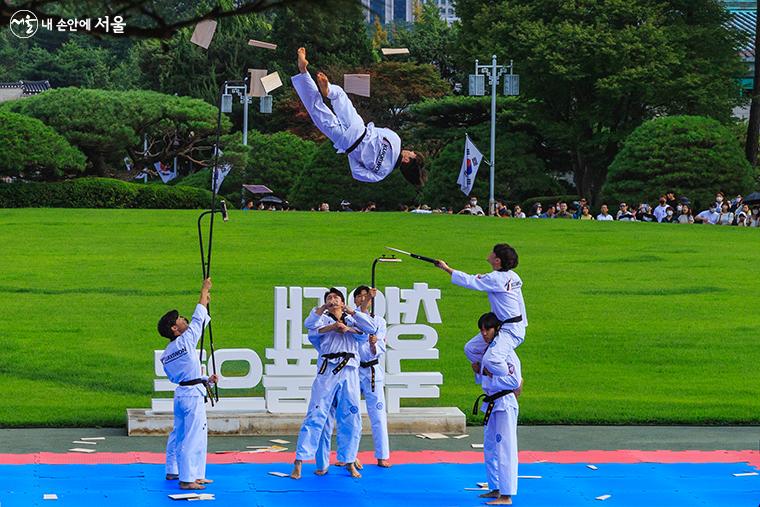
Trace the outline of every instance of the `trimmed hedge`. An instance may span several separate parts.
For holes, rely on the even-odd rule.
[[[57,208],[137,208],[160,209],[196,209],[209,207],[211,200],[211,191],[191,187],[147,185],[106,178],[81,178],[78,179],[52,183],[19,182],[8,184],[0,184],[0,208],[46,207]]]

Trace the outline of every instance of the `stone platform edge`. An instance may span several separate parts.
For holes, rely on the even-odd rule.
[[[299,431],[305,414],[273,414],[265,412],[208,412],[207,416],[209,435],[238,435],[245,436],[268,435],[296,435]],[[463,434],[466,428],[466,417],[458,407],[402,407],[399,413],[387,414],[389,434],[403,434],[436,433]],[[129,436],[168,435],[173,426],[173,414],[169,412],[155,412],[149,409],[127,409],[127,428]],[[368,417],[365,412],[362,416],[362,426],[364,435],[372,432]]]

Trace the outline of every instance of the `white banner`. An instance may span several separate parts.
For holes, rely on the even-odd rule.
[[[475,146],[467,135],[466,137],[464,156],[458,180],[457,181],[461,190],[466,195],[470,195],[479,166],[483,159],[483,156],[476,146]]]

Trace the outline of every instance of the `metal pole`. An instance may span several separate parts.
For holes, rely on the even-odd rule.
[[[493,215],[495,211],[494,186],[495,146],[496,109],[496,90],[498,78],[496,61],[496,56],[495,53],[492,57],[491,80],[492,89],[491,106],[491,117],[490,160],[490,182],[489,205],[489,214]]]
[[[250,98],[246,95],[244,93],[241,97],[243,102],[243,132],[242,143],[247,146],[248,132],[248,106]]]

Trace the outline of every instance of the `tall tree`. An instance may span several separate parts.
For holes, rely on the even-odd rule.
[[[647,118],[670,113],[707,115],[723,121],[729,120],[732,107],[741,101],[735,77],[741,74],[742,65],[736,52],[737,32],[726,27],[727,14],[719,0],[459,0],[456,6],[461,17],[460,44],[463,64],[471,65],[472,58],[488,59],[493,52],[503,60],[513,58],[521,78],[521,92],[525,98],[535,100],[532,110],[537,123],[549,142],[564,152],[567,166],[572,168],[579,194],[596,199],[604,183],[608,167],[626,136]]]

